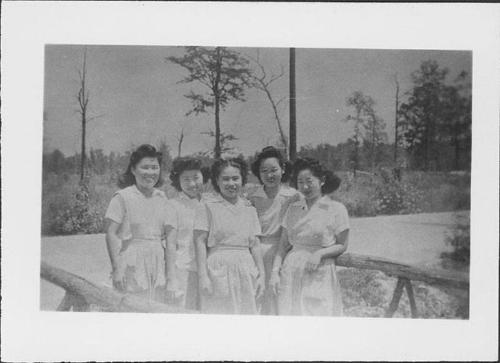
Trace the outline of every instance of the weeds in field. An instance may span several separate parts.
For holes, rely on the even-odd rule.
[[[379,271],[362,270],[350,268],[345,268],[338,271],[339,280],[341,285],[342,297],[344,308],[344,315],[359,317],[383,317],[390,303],[396,282],[396,278],[390,277]],[[420,282],[412,281],[419,318],[427,318],[468,319],[469,306],[467,294],[453,290],[436,288]],[[404,292],[394,317],[411,317],[411,311],[409,302],[406,292]]]
[[[401,214],[463,210],[470,208],[470,176],[454,175],[447,173],[406,172],[400,181],[387,172],[380,171],[370,176],[360,174],[354,177],[352,173],[338,172],[342,182],[339,190],[333,194],[333,198],[343,203],[352,217],[373,216],[384,214]],[[49,173],[43,178],[42,201],[42,234],[47,235],[87,233],[102,232],[104,214],[113,194],[117,189],[118,172],[101,175],[93,175],[89,178],[86,190],[81,190],[77,174],[59,174]],[[162,189],[170,199],[178,193],[170,184],[166,175]],[[254,189],[258,181],[251,176],[245,190]],[[205,188],[207,192],[212,189],[209,182]]]

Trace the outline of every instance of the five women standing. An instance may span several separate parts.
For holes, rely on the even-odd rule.
[[[140,293],[147,290],[151,298],[159,285],[166,284],[165,298],[168,303],[207,313],[243,314],[318,315],[340,315],[342,311],[341,296],[333,258],[346,251],[349,224],[346,207],[326,196],[338,187],[340,180],[314,160],[298,160],[294,166],[291,182],[300,192],[284,185],[290,173],[290,167],[279,152],[273,147],[264,148],[252,165],[252,171],[262,185],[246,199],[240,196],[248,175],[248,165],[239,158],[215,161],[211,169],[211,181],[215,194],[208,196],[201,193],[203,184],[207,179],[202,170],[200,161],[193,158],[179,158],[174,161],[170,179],[180,195],[167,201],[165,195],[154,187],[159,185],[161,157],[152,146],[143,145],[132,155],[127,173],[135,178],[129,178],[129,186],[115,194],[106,213],[109,223],[106,237],[113,270],[113,284],[117,289]],[[149,244],[142,241],[156,241]]]

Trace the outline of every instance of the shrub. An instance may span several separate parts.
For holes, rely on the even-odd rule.
[[[56,214],[49,231],[55,234],[62,234],[60,235],[83,233],[97,233],[102,232],[103,224],[103,218],[102,213],[89,202],[89,189],[88,180],[80,184],[78,191],[74,195],[74,199],[70,205],[60,211]]]
[[[447,244],[451,246],[453,250],[452,252],[443,252],[441,255],[443,267],[462,270],[464,269],[468,269],[470,262],[470,218],[467,216],[456,214],[455,217],[455,222],[451,229],[447,232],[446,240]]]

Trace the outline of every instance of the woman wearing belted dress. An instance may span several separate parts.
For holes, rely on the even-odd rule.
[[[162,184],[161,173],[161,155],[153,146],[145,144],[141,146],[131,154],[128,168],[119,181],[120,190],[115,193],[105,214],[106,224],[106,241],[112,268],[112,281],[114,288],[121,291],[134,293],[152,299],[163,301],[163,293],[159,293],[158,287],[165,285],[164,238],[167,218],[166,197],[163,191],[156,188]]]
[[[298,200],[299,194],[296,190],[283,184],[288,180],[291,170],[291,165],[286,161],[278,150],[271,146],[267,146],[258,155],[251,168],[252,172],[259,180],[261,184],[248,198],[257,211],[262,231],[261,238],[261,246],[266,276],[266,289],[260,305],[260,313],[266,315],[272,315],[277,314],[276,301],[275,296],[269,288],[268,284],[271,273],[273,261],[278,247],[282,231],[281,225],[283,217],[290,202]]]
[[[316,159],[299,159],[295,162],[292,177],[292,182],[304,196],[301,200],[291,203],[283,219],[282,225],[284,230],[278,251],[275,257],[271,274],[270,285],[278,298],[279,315],[326,315],[335,316],[342,315],[342,302],[340,286],[337,276],[334,258],[345,252],[347,248],[349,229],[349,220],[347,211],[344,205],[331,199],[328,195],[337,189],[341,180],[331,172],[323,167]]]
[[[201,301],[201,312],[208,313],[233,314],[258,314],[257,301],[264,291],[265,281],[265,275],[260,247],[259,237],[261,232],[256,210],[248,201],[240,197],[241,189],[246,182],[248,172],[246,163],[240,159],[217,160],[211,168],[211,181],[216,192],[216,196],[204,202],[196,216],[194,225]]]

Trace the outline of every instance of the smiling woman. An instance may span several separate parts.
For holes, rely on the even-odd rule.
[[[111,274],[114,287],[119,290],[148,295],[149,299],[162,299],[157,291],[158,287],[165,284],[164,251],[162,240],[167,220],[166,195],[156,188],[162,183],[161,174],[161,156],[152,145],[142,145],[132,153],[128,167],[119,182],[120,191],[115,193],[106,212],[106,241],[112,268]]]
[[[242,186],[246,183],[248,169],[246,163],[239,159],[217,160],[212,167],[212,182],[215,190],[219,193],[216,197],[206,201],[202,207],[198,209],[195,220],[194,235],[196,245],[201,302],[201,311],[207,313],[240,314],[258,314],[258,301],[264,292],[265,276],[259,238],[261,230],[255,208],[239,196]]]

